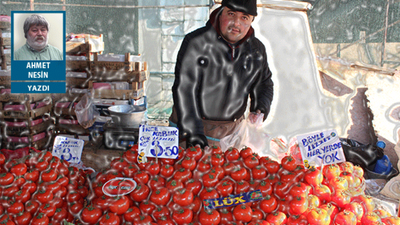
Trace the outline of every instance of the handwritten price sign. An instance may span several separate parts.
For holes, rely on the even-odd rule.
[[[64,160],[65,160],[71,163],[77,163],[81,162],[82,150],[83,150],[84,142],[83,140],[66,137],[61,136],[57,136],[55,139],[52,152],[52,155]]]
[[[178,142],[179,144],[179,136],[178,129],[174,127],[149,126],[146,125],[141,125],[139,129],[139,155],[147,157],[170,158],[175,159],[178,157],[179,151]]]

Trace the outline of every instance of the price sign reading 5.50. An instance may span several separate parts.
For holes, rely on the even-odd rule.
[[[139,129],[139,154],[143,153],[142,155],[146,157],[169,158],[176,159],[178,155],[179,151],[178,145],[179,141],[179,136],[178,129],[174,127],[165,127],[153,126],[141,125]]]
[[[83,140],[66,137],[61,136],[57,136],[55,139],[53,147],[52,155],[64,160],[65,160],[71,163],[80,163],[81,161],[81,157],[84,144]]]

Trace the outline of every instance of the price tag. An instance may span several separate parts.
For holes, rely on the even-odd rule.
[[[139,132],[139,161],[146,157],[168,158],[177,159],[179,152],[179,146],[178,148],[179,140],[179,130],[175,127],[153,126],[144,125],[140,125]]]
[[[68,137],[61,136],[57,136],[55,139],[52,152],[52,155],[64,160],[65,160],[71,163],[80,163],[81,161],[82,152],[84,144],[84,141],[80,139],[76,139]]]
[[[346,161],[339,137],[337,134],[336,130],[326,130],[328,131],[316,132],[308,134],[300,135],[296,137],[298,141],[302,157],[305,167],[319,166],[332,164]]]

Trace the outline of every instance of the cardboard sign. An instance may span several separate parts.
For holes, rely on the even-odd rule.
[[[153,126],[144,125],[140,125],[139,130],[139,155],[138,162],[146,162],[145,157],[169,158],[176,159],[179,153],[179,146],[178,148],[179,140],[179,130],[175,127]]]
[[[260,190],[255,190],[253,191],[235,195],[231,195],[226,197],[211,199],[207,199],[203,200],[204,208],[207,209],[212,209],[224,207],[228,207],[246,203],[254,201],[262,200],[263,198]]]
[[[300,135],[296,137],[298,141],[302,157],[304,164],[307,168],[315,166],[327,165],[346,161],[345,158],[339,137],[337,134],[336,130],[330,130],[326,131],[318,132],[308,134]]]
[[[76,139],[68,137],[61,136],[57,136],[54,141],[52,153],[52,155],[64,160],[65,160],[71,163],[75,163],[77,164],[81,162],[82,151],[84,146],[84,141],[79,139]]]
[[[133,191],[136,187],[136,182],[131,178],[119,177],[114,178],[108,181],[102,186],[102,190],[105,195],[112,197],[124,195],[126,195]]]

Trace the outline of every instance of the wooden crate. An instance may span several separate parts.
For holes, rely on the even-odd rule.
[[[3,102],[29,102],[27,103],[34,102],[44,100],[44,99],[49,97],[49,95],[47,94],[11,94],[5,93],[7,94],[0,94],[0,101]],[[1,109],[3,108],[1,105]]]
[[[3,86],[5,88],[11,88],[11,76],[0,76],[0,86]]]
[[[66,77],[66,86],[69,87],[86,88],[88,88],[88,78],[82,78],[70,77]]]
[[[54,124],[52,120],[51,119],[47,119],[41,123],[33,126],[22,127],[18,127],[6,126],[5,123],[2,125],[2,131],[9,136],[14,136],[24,134],[36,134],[40,133],[49,129],[54,129]]]
[[[0,37],[0,46],[11,46],[11,38]]]
[[[14,150],[25,147],[33,147],[39,150],[51,150],[53,145],[53,141],[54,139],[53,135],[47,135],[46,137],[37,141],[33,141],[29,143],[8,142],[6,141],[8,140],[3,140],[1,144],[1,148],[4,149],[4,148],[7,149]]]
[[[107,89],[92,89],[92,96],[93,98],[106,99],[116,99],[120,100],[139,99],[144,96],[144,89],[136,90],[127,90]]]
[[[3,110],[3,103],[0,103],[0,109],[1,107],[0,114],[0,118],[11,119],[15,118],[16,119],[30,119],[34,118],[48,114],[50,114],[52,108],[52,104],[36,109],[34,109],[30,110],[28,104],[26,108],[29,108],[29,110],[24,111],[12,110]]]
[[[82,127],[81,125],[77,124],[57,124],[55,130],[56,128],[57,132],[65,133],[76,134],[88,134],[89,132],[89,130]]]
[[[85,42],[70,42],[72,41],[66,42],[66,53],[69,54],[80,54],[84,53],[88,55],[90,55],[87,53],[93,53],[97,52],[98,53],[102,53],[104,50],[104,46],[103,37],[101,33],[98,37],[100,44],[97,46],[89,41],[91,35],[85,35]]]
[[[77,71],[90,71],[90,61],[88,60],[66,60],[66,70]]]
[[[4,21],[0,21],[0,29],[10,29],[11,27],[11,22]]]

